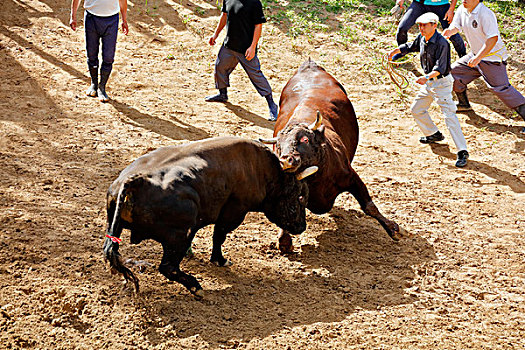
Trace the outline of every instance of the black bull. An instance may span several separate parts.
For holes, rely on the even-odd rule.
[[[359,133],[356,115],[343,87],[339,82],[313,61],[307,59],[288,82],[281,93],[279,114],[274,130],[274,138],[262,142],[275,144],[275,149],[284,170],[291,172],[297,172],[311,166],[318,166],[318,172],[307,180],[309,191],[308,209],[317,214],[322,214],[331,210],[337,196],[346,190],[356,198],[364,212],[377,220],[395,241],[401,237],[399,226],[394,222],[385,218],[374,204],[365,185],[351,165],[357,147]],[[292,248],[291,238],[284,229],[279,240],[279,248],[284,252],[290,252]]]
[[[128,267],[124,265],[118,250],[122,229],[130,229],[131,241],[134,245],[145,239],[152,239],[162,244],[164,254],[158,270],[168,279],[182,284],[197,297],[202,297],[202,289],[195,277],[181,271],[179,265],[199,228],[215,223],[211,261],[222,267],[229,262],[223,257],[221,248],[227,234],[239,226],[249,211],[262,211],[270,221],[293,234],[299,234],[306,229],[305,212],[308,193],[307,185],[300,180],[315,171],[313,167],[298,175],[286,173],[282,170],[278,159],[268,148],[259,142],[229,137],[194,142],[179,146],[164,147],[139,158],[125,169],[107,190],[107,237],[104,243],[104,253],[113,270],[123,275],[127,281],[133,282],[138,292],[138,280]]]

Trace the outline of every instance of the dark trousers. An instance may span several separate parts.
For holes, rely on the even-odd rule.
[[[229,49],[224,46],[222,46],[219,51],[215,66],[215,84],[217,89],[225,88],[230,86],[229,81],[229,76],[239,62],[248,75],[249,78],[256,89],[261,96],[269,96],[272,92],[271,88],[266,78],[263,74],[261,70],[260,62],[256,54],[252,60],[247,60],[244,55],[235,51]]]
[[[119,21],[119,14],[107,17],[96,16],[86,11],[84,21],[85,31],[86,49],[88,61],[88,66],[91,68],[98,68],[99,64],[99,51],[100,43],[102,43],[102,64],[100,67],[100,71],[111,72],[115,54]]]
[[[416,19],[423,14],[429,12],[435,13],[439,17],[442,28],[445,29],[449,27],[448,21],[444,19],[444,17],[450,6],[449,4],[441,5],[424,5],[414,0],[404,15],[399,24],[396,36],[398,46],[407,42],[408,38],[408,32],[415,23]],[[465,44],[461,36],[458,33],[450,37],[450,39],[459,57],[466,55],[466,49]]]

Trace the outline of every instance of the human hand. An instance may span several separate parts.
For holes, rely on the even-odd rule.
[[[255,56],[255,47],[250,46],[246,51],[245,54],[246,59],[249,60],[253,59]]]
[[[391,15],[396,18],[397,18],[401,17],[403,10],[400,6],[396,4],[390,11]]]
[[[449,37],[452,36],[452,30],[448,28],[446,29],[442,32],[442,35],[447,39],[451,38]]]
[[[469,67],[474,67],[478,65],[480,62],[481,60],[482,59],[476,56],[475,56],[473,57],[469,60],[467,64],[468,64]]]
[[[128,35],[129,31],[129,29],[127,21],[123,21],[122,24],[122,30],[124,35]]]
[[[451,23],[453,19],[454,15],[454,8],[450,7],[448,11],[446,13],[444,17],[445,21],[446,19],[448,23]]]
[[[391,61],[393,56],[397,53],[401,52],[397,50],[399,50],[400,49],[396,48],[392,50],[388,53],[388,57],[389,61]]]
[[[75,31],[77,27],[77,23],[76,18],[77,17],[71,16],[70,20],[69,25],[73,31]]]
[[[216,41],[216,37],[214,34],[211,38],[210,36],[209,43],[209,44],[213,46],[214,44],[215,46]]]
[[[419,85],[424,85],[428,80],[425,76],[423,76],[419,77],[416,81],[416,83],[421,84]]]

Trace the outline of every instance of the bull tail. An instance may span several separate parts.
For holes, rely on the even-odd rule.
[[[111,223],[108,227],[103,249],[105,258],[109,263],[112,271],[112,273],[120,273],[126,279],[124,280],[133,282],[136,292],[139,293],[139,287],[138,280],[131,270],[124,265],[121,255],[118,251],[119,247],[120,236],[122,231],[121,220],[121,214],[127,190],[135,180],[141,178],[141,175],[135,175],[123,182],[118,193]],[[108,216],[110,211],[108,209]]]

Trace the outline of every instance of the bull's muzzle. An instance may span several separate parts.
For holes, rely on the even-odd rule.
[[[281,165],[282,169],[286,171],[291,169],[294,170],[298,168],[300,164],[300,156],[290,155],[286,155],[288,156],[281,156],[279,160]]]

